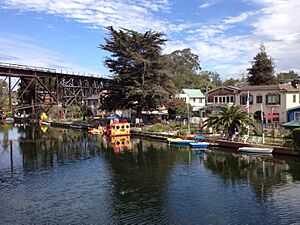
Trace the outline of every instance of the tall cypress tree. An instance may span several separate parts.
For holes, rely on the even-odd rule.
[[[167,105],[174,90],[174,84],[170,77],[163,70],[162,50],[161,46],[165,43],[164,34],[159,32],[148,31],[143,34],[135,31],[126,29],[114,30],[113,27],[107,27],[110,37],[104,40],[107,42],[99,47],[110,52],[112,56],[105,58],[105,63],[112,73],[113,82],[113,86],[109,88],[103,103],[103,108],[110,110],[121,109],[127,109],[131,108],[137,110],[138,114],[143,110],[154,110],[163,105]]]
[[[252,62],[252,67],[248,69],[247,68],[249,76],[248,77],[248,81],[250,85],[267,85],[274,84],[276,83],[276,79],[274,75],[274,64],[272,58],[267,55],[264,44],[260,44],[260,52],[255,56],[253,61]]]

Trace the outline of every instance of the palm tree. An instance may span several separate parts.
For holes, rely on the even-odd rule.
[[[218,113],[211,114],[205,122],[203,127],[209,127],[216,130],[222,130],[223,132],[226,136],[231,135],[232,135],[234,131],[236,128],[240,130],[240,129],[245,128],[249,125],[255,127],[255,123],[254,119],[251,118],[247,112],[241,110],[240,106],[236,105],[225,105],[227,106],[223,106],[219,107],[219,109]]]

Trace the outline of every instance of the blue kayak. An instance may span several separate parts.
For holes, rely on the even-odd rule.
[[[210,143],[206,142],[192,142],[189,144],[191,148],[208,148],[208,147]]]

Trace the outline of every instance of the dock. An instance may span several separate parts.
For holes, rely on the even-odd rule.
[[[279,146],[275,146],[263,144],[257,144],[245,142],[232,141],[219,139],[215,138],[212,138],[208,136],[205,136],[206,142],[210,142],[210,146],[215,147],[224,147],[237,149],[241,147],[258,147],[273,148],[273,154],[287,155],[300,157],[300,152],[298,151],[294,151],[290,148]],[[138,136],[147,137],[160,140],[167,141],[167,138],[177,138],[190,139],[194,139],[194,135],[188,136],[183,136],[164,133],[157,133],[141,131],[132,130],[131,133],[134,135]]]

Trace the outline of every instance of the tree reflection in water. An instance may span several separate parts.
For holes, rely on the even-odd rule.
[[[232,186],[241,181],[246,182],[249,186],[250,184],[258,197],[262,199],[271,192],[273,187],[283,185],[290,181],[291,176],[295,180],[299,180],[300,163],[298,159],[290,160],[288,163],[283,160],[281,160],[270,155],[269,156],[234,153],[229,154],[221,151],[210,151],[206,153],[207,157],[203,164],[214,173],[219,175],[225,183],[230,183]]]
[[[280,157],[242,155],[231,150],[217,149],[209,150],[197,155],[188,148],[171,146],[166,143],[147,139],[131,138],[110,139],[102,136],[89,134],[86,132],[54,128],[20,127],[18,131],[18,140],[13,140],[14,152],[14,161],[10,172],[9,151],[1,149],[0,168],[0,184],[4,184],[0,190],[2,201],[6,200],[6,204],[11,204],[11,200],[15,199],[13,203],[25,210],[13,211],[19,213],[18,221],[29,221],[33,218],[41,218],[48,213],[51,207],[52,216],[57,224],[68,219],[71,225],[75,217],[78,221],[94,224],[100,221],[113,224],[117,223],[136,224],[148,221],[161,224],[189,224],[190,220],[224,224],[235,222],[245,223],[255,215],[259,215],[255,221],[277,221],[283,211],[286,217],[292,214],[279,207],[274,207],[275,203],[286,206],[293,198],[285,199],[285,195],[281,195],[283,202],[276,202],[281,193],[282,187],[289,187],[292,192],[296,189],[289,182],[300,181],[300,166],[299,159]],[[12,136],[0,129],[1,134],[5,140]],[[295,207],[300,204],[298,200],[292,202],[288,207]],[[2,209],[12,213],[9,208],[3,206]],[[29,211],[27,206],[31,206],[36,211]],[[267,199],[271,204],[264,204]],[[252,199],[253,193],[258,197]],[[41,225],[46,221],[40,220]],[[15,176],[9,176],[11,172]],[[38,213],[43,209],[43,213]]]

